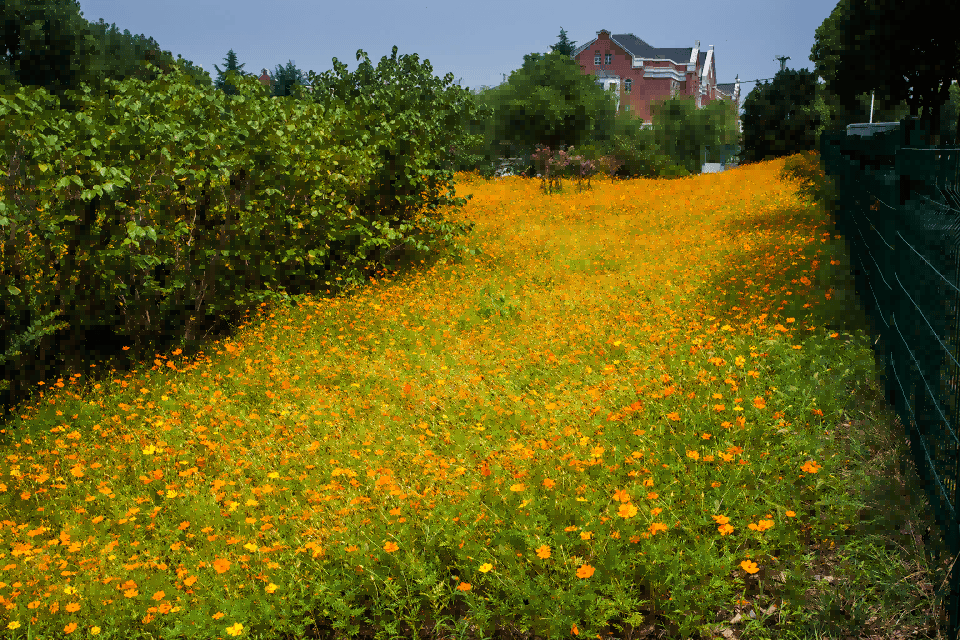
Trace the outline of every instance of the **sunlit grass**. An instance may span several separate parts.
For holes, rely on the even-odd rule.
[[[873,364],[864,338],[830,330],[849,309],[836,305],[830,284],[839,246],[826,218],[777,177],[783,159],[680,180],[597,181],[589,191],[544,195],[537,180],[510,178],[486,182],[461,173],[458,195],[475,194],[461,215],[477,224],[467,244],[480,252],[400,274],[378,274],[367,287],[336,299],[302,296],[297,307],[268,309],[195,359],[174,350],[99,388],[87,388],[80,375],[58,382],[7,426],[0,482],[0,625],[10,637],[309,637],[308,630],[353,636],[363,626],[387,637],[489,637],[505,627],[546,637],[628,636],[653,623],[679,637],[735,625],[752,637],[783,634],[804,624],[813,553],[843,539],[856,510],[843,500],[844,457],[828,445],[854,380],[865,377]]]

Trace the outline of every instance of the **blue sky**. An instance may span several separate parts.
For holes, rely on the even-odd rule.
[[[698,39],[704,51],[714,44],[718,83],[772,78],[781,65],[776,56],[790,56],[786,67],[814,69],[809,57],[816,29],[837,5],[835,0],[779,1],[760,0],[665,2],[638,2],[615,18],[609,17],[621,3],[605,3],[604,10],[585,10],[591,3],[556,0],[413,1],[359,0],[344,2],[297,0],[254,1],[249,0],[79,0],[83,17],[92,23],[101,19],[131,33],[152,36],[163,49],[195,62],[216,78],[215,63],[223,70],[227,50],[234,49],[245,72],[258,72],[294,61],[299,70],[331,71],[334,56],[352,71],[357,69],[356,49],[364,49],[374,65],[397,44],[399,55],[416,53],[429,60],[438,78],[450,71],[463,87],[495,86],[522,64],[525,53],[546,53],[557,40],[562,26],[577,46],[590,42],[601,28],[616,33],[632,33],[655,47],[692,47]],[[754,85],[753,81],[741,85],[741,102]]]

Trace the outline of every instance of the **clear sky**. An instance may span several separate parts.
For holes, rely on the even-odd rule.
[[[591,41],[602,28],[615,33],[632,33],[654,47],[692,47],[698,39],[704,52],[713,44],[718,83],[771,79],[780,67],[777,56],[789,56],[787,68],[814,70],[809,58],[815,31],[838,3],[833,0],[693,0],[686,2],[605,3],[602,10],[594,3],[565,0],[446,0],[352,0],[348,2],[305,0],[229,0],[79,0],[84,19],[94,23],[101,19],[133,34],[152,36],[162,48],[202,66],[216,80],[215,63],[223,70],[226,53],[233,48],[245,72],[260,73],[292,60],[299,69],[319,73],[331,69],[334,56],[351,71],[357,70],[356,51],[363,48],[374,66],[397,45],[399,55],[416,53],[431,63],[435,75],[441,78],[450,71],[463,87],[495,86],[522,64],[525,53],[548,53],[563,28],[577,47]],[[741,84],[741,104],[754,83]],[[613,19],[614,9],[633,5]]]

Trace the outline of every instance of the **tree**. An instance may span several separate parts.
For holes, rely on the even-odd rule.
[[[527,154],[540,144],[554,149],[578,145],[594,140],[596,132],[611,131],[617,108],[607,93],[598,86],[592,77],[584,75],[575,61],[567,55],[552,52],[544,55],[537,53],[525,55],[523,66],[510,74],[509,82],[489,92],[487,100],[492,104],[495,142],[508,153]]]
[[[673,98],[652,103],[651,108],[654,141],[675,163],[683,167],[693,175],[701,171],[705,153],[708,149],[713,150],[722,145],[732,145],[736,143],[737,137],[734,111],[727,101],[715,101],[702,108],[697,108],[694,96],[678,96]]]
[[[228,95],[233,96],[238,94],[239,92],[235,85],[231,81],[231,73],[237,74],[241,76],[246,75],[242,70],[245,64],[238,64],[237,54],[231,49],[228,52],[225,58],[225,69],[221,70],[216,64],[214,66],[217,72],[218,76],[214,84],[217,89],[223,91]]]
[[[91,62],[95,53],[96,42],[89,30],[89,23],[83,19],[78,0],[4,0],[0,5],[0,84],[9,89],[18,86],[39,86],[58,96],[66,108],[70,106],[66,93],[72,89],[79,89],[82,82],[92,83]]]
[[[558,53],[562,55],[570,56],[574,50],[576,42],[568,40],[567,35],[562,27],[559,36],[559,41],[551,47],[552,52]]]
[[[299,70],[290,59],[285,67],[278,64],[272,76],[272,84],[271,95],[278,97],[289,96],[295,95],[294,89],[294,85],[304,86],[306,83],[306,77],[303,71]]]
[[[917,116],[930,133],[930,144],[939,144],[941,128],[940,109],[950,96],[949,89],[953,80],[960,78],[960,34],[950,20],[942,19],[944,6],[942,2],[931,0],[840,0],[831,14],[817,29],[811,55],[817,75],[824,79],[830,92],[839,97],[845,110],[856,110],[859,95],[870,92],[894,103],[906,99],[912,116]]]
[[[829,119],[829,112],[822,98],[818,99],[816,74],[805,69],[798,70],[784,69],[776,74],[772,82],[757,83],[744,102],[744,113],[741,119],[743,130],[743,139],[741,153],[741,164],[789,155],[806,150],[817,149],[820,135]]]
[[[155,39],[142,34],[132,35],[129,30],[120,31],[115,24],[107,24],[101,19],[96,23],[89,23],[89,29],[96,42],[96,49],[91,61],[92,80],[101,84],[105,77],[119,82],[128,77],[136,77],[146,82],[152,81],[159,72],[146,69],[144,62],[148,61],[160,68],[162,72],[168,72],[174,62],[171,52],[163,51]],[[177,60],[183,63],[183,69],[198,87],[211,87],[212,83],[208,73],[187,60],[178,55]]]
[[[174,62],[170,51],[161,51],[160,46],[151,36],[133,35],[127,29],[121,33],[115,24],[107,24],[101,19],[95,23],[84,20],[76,3],[59,1],[51,2],[28,2],[20,1],[2,3],[3,18],[0,28],[0,75],[6,79],[1,82],[9,87],[27,85],[42,86],[61,98],[61,107],[70,110],[72,103],[67,91],[80,89],[80,83],[86,83],[96,95],[105,90],[105,79],[120,81],[128,77],[138,77],[149,82],[158,72],[146,70],[143,64],[147,60],[164,69],[169,69]],[[190,61],[184,59],[185,71],[198,86],[211,86],[209,75]]]

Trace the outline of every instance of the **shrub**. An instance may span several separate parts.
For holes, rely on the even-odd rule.
[[[827,199],[832,190],[832,181],[825,173],[820,163],[819,152],[810,150],[798,153],[787,158],[780,174],[780,179],[795,180],[799,182],[798,195],[805,197],[816,203],[820,203]]]

